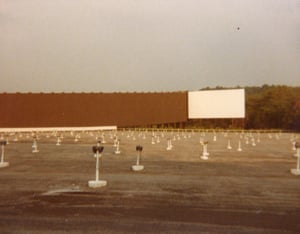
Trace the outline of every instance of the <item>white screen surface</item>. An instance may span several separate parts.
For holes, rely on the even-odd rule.
[[[220,90],[198,91],[194,91],[188,92],[188,113],[189,119],[220,118],[245,118],[245,89],[235,89],[233,90]]]

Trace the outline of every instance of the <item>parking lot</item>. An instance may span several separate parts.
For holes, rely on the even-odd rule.
[[[292,142],[300,139],[299,134],[274,132],[238,132],[195,130],[146,130],[111,131],[113,132],[43,133],[37,135],[38,153],[32,153],[33,138],[31,133],[8,135],[9,144],[5,146],[5,161],[9,162],[9,167],[0,168],[0,233],[204,233],[300,233],[300,176],[291,175],[290,169],[296,168],[296,157]],[[107,181],[107,186],[100,188],[89,188],[88,181],[95,180],[95,159],[92,148],[99,139],[104,149],[100,162],[99,179]],[[136,164],[137,155],[136,145],[143,146],[140,164],[144,165],[144,170],[138,172],[132,171],[131,167]],[[203,148],[201,142],[207,142],[208,160],[202,160]],[[120,139],[120,154],[115,154],[114,139]],[[168,138],[172,143],[172,150],[166,150]],[[57,145],[58,137],[61,142]]]

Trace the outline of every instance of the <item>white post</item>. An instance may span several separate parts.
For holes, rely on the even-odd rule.
[[[17,134],[16,133],[13,141],[17,142],[18,140]]]
[[[4,144],[2,144],[1,147],[1,163],[5,162],[4,161]]]
[[[151,144],[155,144],[154,135],[152,135],[152,139]]]
[[[99,152],[97,149],[96,156],[96,182],[100,181],[99,180]]]
[[[78,137],[79,139],[78,134],[76,134],[74,140],[74,142],[78,142]]]
[[[120,141],[118,140],[117,139],[116,146],[115,154],[120,154],[121,153],[119,149],[119,145]]]
[[[207,150],[208,142],[201,142],[202,147],[203,149],[202,156],[200,158],[204,160],[207,160],[209,158],[207,157],[209,154]]]
[[[292,144],[292,150],[295,151],[296,151],[296,141],[293,141]]]
[[[209,154],[207,149],[208,147],[208,143],[204,143],[203,148],[203,154],[204,156],[208,156]]]
[[[232,149],[231,144],[231,142],[229,138],[228,141],[227,149],[231,150]]]
[[[61,140],[59,136],[57,139],[57,141],[56,145],[59,146],[60,146]]]
[[[33,142],[32,149],[33,147],[32,153],[36,153],[39,152],[38,148],[37,141],[36,137],[34,137]]]
[[[140,171],[144,169],[144,166],[142,165],[140,165],[140,161],[141,153],[143,149],[143,147],[139,145],[137,147],[136,145],[136,150],[138,154],[137,153],[137,158],[136,165],[133,165],[132,168],[133,171]]]
[[[256,138],[252,138],[252,146],[256,146],[255,139]]]
[[[101,159],[102,155],[101,154],[104,148],[99,146],[100,143],[98,143],[96,147],[95,145],[93,148],[93,152],[96,153],[96,179],[91,181],[88,181],[88,186],[92,188],[96,188],[105,186],[107,185],[107,181],[103,180],[99,180],[99,156]]]
[[[172,142],[170,138],[168,138],[167,141],[167,150],[171,150],[173,146],[172,147]]]
[[[290,170],[292,174],[296,175],[300,175],[300,144],[298,141],[295,145],[295,146],[297,150],[297,155],[298,153],[297,158],[297,165],[296,169],[292,169]]]
[[[101,141],[104,145],[106,143],[105,138],[105,134],[103,132],[102,136],[102,140]]]
[[[140,158],[141,152],[139,151],[138,150],[137,159],[136,165],[139,165]]]
[[[10,165],[9,164],[8,162],[4,162],[4,148],[7,143],[6,141],[0,141],[1,149],[1,157],[0,168],[6,167]]]
[[[213,140],[215,143],[217,141],[217,137],[218,136],[214,135]]]
[[[237,151],[241,152],[242,151],[241,144],[241,140],[239,138],[238,147]]]
[[[297,161],[297,165],[296,169],[291,169],[291,173],[295,175],[300,175],[300,157],[298,154]]]

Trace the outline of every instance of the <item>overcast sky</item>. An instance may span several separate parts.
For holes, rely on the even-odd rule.
[[[163,91],[196,90],[209,86],[249,86],[267,84],[282,84],[294,86],[300,86],[300,0],[295,0],[0,0],[0,92],[90,92]]]

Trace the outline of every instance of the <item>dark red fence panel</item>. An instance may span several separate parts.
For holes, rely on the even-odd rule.
[[[137,126],[181,122],[187,121],[187,92],[169,92],[167,93],[13,93],[4,93],[0,94],[0,127],[57,127],[80,126],[93,126],[116,125],[120,127],[127,126]]]

